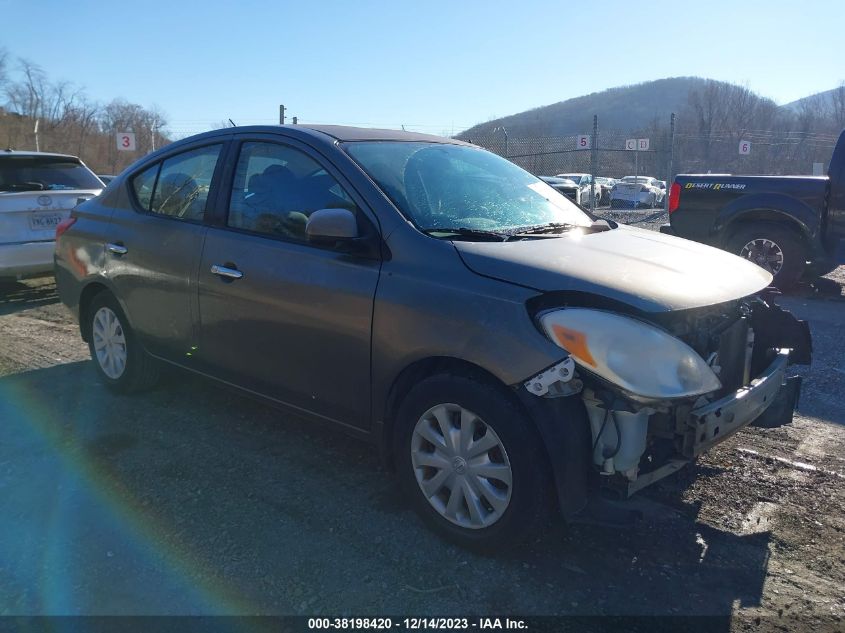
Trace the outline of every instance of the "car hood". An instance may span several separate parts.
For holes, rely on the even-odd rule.
[[[663,312],[707,306],[743,297],[760,291],[771,283],[773,277],[763,269],[744,259],[709,246],[652,231],[621,225],[613,230],[591,233],[574,230],[558,238],[531,239],[511,242],[481,242],[455,241],[454,245],[468,268],[478,274],[542,291],[575,291],[589,293],[620,301],[646,312]]]

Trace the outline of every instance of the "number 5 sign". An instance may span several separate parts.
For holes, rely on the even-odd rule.
[[[121,151],[136,151],[136,145],[135,134],[130,132],[119,132],[116,136],[117,149]]]
[[[586,149],[591,149],[591,135],[579,135],[577,139],[577,149],[581,150]]]
[[[746,155],[750,154],[751,148],[751,142],[742,140],[739,144],[739,155]]]

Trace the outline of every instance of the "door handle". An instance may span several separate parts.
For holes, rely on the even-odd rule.
[[[211,265],[211,273],[225,278],[234,279],[239,279],[243,277],[243,273],[236,269],[218,265]]]
[[[128,250],[125,246],[119,243],[107,243],[106,246],[108,250],[112,253],[116,255],[123,255],[127,254]]]

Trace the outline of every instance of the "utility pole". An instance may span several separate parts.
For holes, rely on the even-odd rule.
[[[597,115],[594,115],[593,120],[593,130],[591,148],[591,192],[590,209],[594,212],[596,208],[596,185],[595,178],[597,170],[597,154],[598,150],[597,146],[598,130],[598,122]]]
[[[639,141],[637,138],[635,149],[635,184],[638,184],[638,163],[639,145]]]
[[[40,119],[36,119],[34,126],[35,147],[37,152],[40,151],[39,141],[39,137],[38,133],[39,129],[39,123]]]
[[[151,151],[155,151],[156,147],[155,146],[155,137],[157,122],[157,118],[154,118],[151,127]]]
[[[494,129],[494,131],[502,131],[504,136],[505,141],[505,145],[504,156],[506,159],[509,155],[509,135],[507,129],[503,126],[499,126]]]
[[[285,122],[285,109],[286,109],[284,105],[280,105],[279,108],[279,124],[284,126]]]

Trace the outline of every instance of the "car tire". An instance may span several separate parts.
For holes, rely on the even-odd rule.
[[[444,538],[468,549],[486,552],[502,551],[541,531],[554,504],[550,484],[551,478],[545,451],[535,428],[519,405],[500,387],[480,379],[452,374],[437,374],[418,383],[403,400],[397,414],[393,448],[401,486],[425,524]]]
[[[144,350],[133,332],[123,311],[114,296],[109,291],[102,291],[94,297],[85,312],[88,320],[86,324],[90,354],[96,370],[103,383],[111,390],[118,393],[130,393],[142,391],[150,388],[157,382],[159,375],[159,363]]]
[[[807,251],[799,236],[791,229],[774,224],[761,223],[743,227],[727,240],[727,250],[759,265],[773,274],[773,285],[782,290],[788,290],[794,287],[802,277],[806,267]]]

